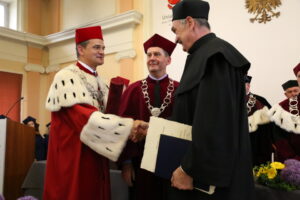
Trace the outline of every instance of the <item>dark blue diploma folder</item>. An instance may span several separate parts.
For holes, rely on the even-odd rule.
[[[191,141],[183,139],[165,135],[161,135],[160,138],[155,171],[155,174],[160,177],[171,180],[172,175],[173,171],[180,166],[181,161],[183,157],[186,152],[188,147],[191,142]]]

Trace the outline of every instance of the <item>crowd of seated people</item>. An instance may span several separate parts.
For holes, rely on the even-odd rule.
[[[248,114],[249,131],[251,142],[253,166],[267,163],[265,162],[278,161],[283,162],[288,159],[293,159],[300,160],[300,124],[299,113],[300,107],[299,103],[300,97],[299,93],[300,91],[299,87],[300,79],[300,62],[293,70],[297,80],[289,80],[283,83],[282,87],[284,91],[285,99],[277,104],[271,106],[266,99],[250,92],[250,83],[252,77],[248,76],[245,77],[246,91],[246,103]]]

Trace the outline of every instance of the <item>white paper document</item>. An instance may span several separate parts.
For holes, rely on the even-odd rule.
[[[144,152],[142,160],[141,167],[142,168],[151,172],[155,171],[157,156],[160,139],[160,135],[165,135],[183,139],[191,141],[192,137],[191,133],[192,127],[188,125],[168,120],[161,118],[151,116],[149,123],[149,126],[145,143]]]

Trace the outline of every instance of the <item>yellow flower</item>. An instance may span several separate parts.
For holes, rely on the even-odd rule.
[[[274,168],[272,167],[268,170],[267,175],[269,179],[271,179],[275,178],[277,174],[277,170]]]
[[[259,171],[255,173],[255,176],[258,177],[261,175],[260,169]]]
[[[270,165],[271,167],[277,169],[281,169],[285,168],[285,165],[283,163],[279,162],[272,162]]]
[[[256,173],[256,177],[258,177],[262,174],[266,173],[267,172],[265,167],[260,167],[258,171]]]
[[[266,167],[261,167],[260,170],[262,174],[266,174],[268,171],[269,167],[265,166]]]

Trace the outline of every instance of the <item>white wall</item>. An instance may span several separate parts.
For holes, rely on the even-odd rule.
[[[275,10],[282,12],[280,16],[265,24],[252,23],[248,20],[255,16],[248,13],[245,7],[245,0],[240,1],[234,0],[228,0],[224,1],[216,0],[209,0],[211,9],[210,10],[209,21],[213,31],[220,37],[233,44],[237,49],[241,51],[252,64],[249,75],[253,76],[252,83],[252,87],[251,91],[267,98],[271,104],[277,103],[285,98],[281,86],[282,83],[289,79],[296,79],[292,71],[293,67],[300,62],[300,5],[300,1],[296,0],[282,1],[282,5]],[[167,22],[161,18],[172,13],[161,0],[152,0],[152,15],[153,23],[150,35],[156,32],[174,40],[174,36],[170,30],[170,22]],[[173,59],[171,67],[169,67],[169,73],[177,78],[181,76],[185,55],[176,51],[172,58]],[[176,50],[182,50],[177,47]]]
[[[61,23],[62,25],[61,29],[64,30],[90,22],[104,18],[112,16],[116,13],[116,4],[115,0],[63,0],[62,3],[62,19],[63,19]]]

